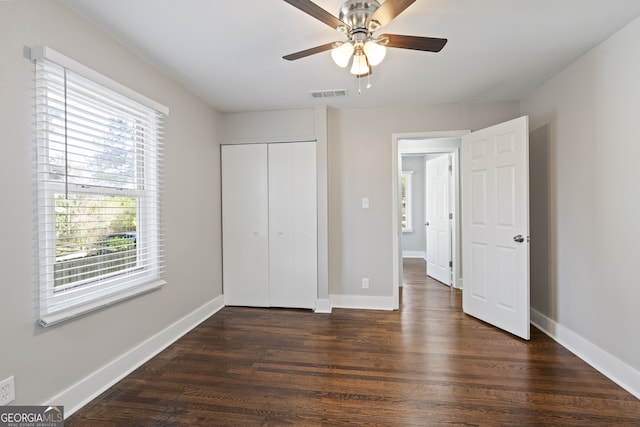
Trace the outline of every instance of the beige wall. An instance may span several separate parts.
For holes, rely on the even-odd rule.
[[[549,280],[532,292],[534,308],[547,320],[570,335],[575,334],[577,343],[581,340],[635,369],[635,376],[623,371],[619,380],[627,383],[640,394],[640,309],[640,283],[637,272],[640,236],[640,199],[638,195],[640,147],[640,44],[640,18],[630,24],[538,88],[522,102],[523,113],[530,115],[530,126],[547,146],[549,202]],[[610,372],[616,377],[615,366]]]
[[[157,335],[221,295],[220,215],[218,125],[217,113],[171,80],[146,64],[55,2],[56,1],[0,1],[0,187],[3,200],[1,214],[3,228],[0,249],[0,348],[0,379],[15,375],[17,397],[13,404],[44,404],[70,387],[114,362],[137,358],[131,352],[144,343],[157,346]],[[166,237],[166,285],[160,290],[47,329],[37,326],[35,270],[33,198],[33,92],[34,64],[23,56],[24,47],[45,44],[111,78],[169,107],[171,111],[165,125],[165,165],[163,202]],[[95,383],[103,386],[121,372],[102,370]],[[56,402],[70,408],[94,390],[78,390],[79,398]]]
[[[459,104],[406,108],[391,108],[330,110],[329,121],[329,279],[331,295],[354,296],[365,304],[372,297],[391,297],[393,293],[393,284],[392,215],[392,138],[394,134],[460,130],[476,130],[520,116],[519,102],[498,102],[482,104]],[[362,209],[360,200],[364,197],[370,198],[370,209]],[[364,276],[370,279],[369,289],[362,289],[361,280]]]
[[[552,309],[549,294],[550,279],[549,230],[549,197],[550,193],[549,180],[549,127],[547,124],[529,133],[529,174],[530,234],[532,238],[530,244],[530,304],[533,309],[543,313],[550,313]]]

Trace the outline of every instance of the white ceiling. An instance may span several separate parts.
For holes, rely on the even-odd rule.
[[[365,83],[333,64],[328,51],[291,62],[281,59],[284,55],[344,38],[341,34],[281,0],[62,0],[62,2],[150,63],[159,67],[219,111],[228,112],[326,104],[339,107],[402,106],[505,100],[518,100],[585,52],[640,15],[640,0],[418,0],[377,34],[388,33],[448,38],[449,42],[439,54],[401,49],[389,49],[385,61],[374,69],[369,90]],[[318,100],[311,97],[310,90],[348,89],[348,97]],[[341,0],[316,0],[317,4],[337,16]],[[359,81],[363,92],[358,94]]]

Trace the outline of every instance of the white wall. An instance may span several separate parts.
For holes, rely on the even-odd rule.
[[[640,281],[638,277],[640,230],[640,199],[638,195],[640,146],[640,18],[636,20],[545,83],[522,101],[522,113],[530,115],[531,129],[543,129],[535,138],[546,138],[549,173],[548,252],[551,261],[547,283],[541,282],[532,301],[540,323],[554,334],[564,336],[567,341],[595,365],[600,365],[613,377],[640,396]]]
[[[54,1],[12,1],[0,3],[0,185],[3,200],[1,212],[3,227],[0,249],[0,347],[0,379],[15,375],[16,399],[13,404],[63,404],[69,412],[101,387],[165,344],[166,340],[210,314],[215,308],[221,292],[220,218],[218,120],[216,112],[172,81],[137,58]],[[111,78],[169,107],[171,111],[165,125],[165,165],[163,202],[166,237],[166,285],[160,290],[46,329],[37,326],[35,274],[33,180],[33,92],[34,64],[23,57],[24,47],[45,44]]]

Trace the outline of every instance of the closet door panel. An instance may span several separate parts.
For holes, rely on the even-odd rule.
[[[269,291],[268,190],[267,148],[265,144],[224,145],[221,150],[222,178],[223,261],[223,289],[226,305],[256,306],[269,306]]]
[[[317,296],[317,203],[316,180],[316,148],[314,142],[270,144],[268,152],[269,162],[269,262],[270,306],[281,307],[315,308]]]

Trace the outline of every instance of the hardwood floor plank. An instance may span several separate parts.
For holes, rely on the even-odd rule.
[[[422,260],[405,260],[405,279],[399,312],[336,309],[329,315],[293,310],[226,307],[65,421],[67,426],[374,426],[475,425],[564,426],[640,426],[640,401],[533,327],[530,341],[521,340],[461,313],[461,293],[426,277]]]

